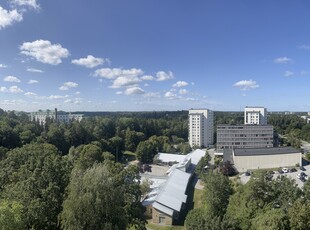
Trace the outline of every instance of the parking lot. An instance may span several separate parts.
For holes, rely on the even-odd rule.
[[[277,176],[281,175],[286,176],[292,179],[294,179],[297,184],[299,188],[302,188],[304,183],[298,177],[297,179],[297,174],[303,172],[308,175],[310,176],[310,165],[305,166],[303,167],[307,170],[305,171],[303,171],[298,168],[296,168],[297,170],[297,172],[293,172],[285,173],[280,174],[278,171],[274,171],[273,178],[274,180]],[[241,183],[245,184],[246,183],[249,181],[251,176],[246,176],[244,173],[240,175],[240,179]]]

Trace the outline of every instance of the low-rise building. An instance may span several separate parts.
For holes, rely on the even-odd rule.
[[[171,174],[168,179],[166,183],[162,188],[156,198],[152,206],[152,222],[156,224],[173,225],[175,221],[178,221],[181,212],[185,210],[185,206],[187,201],[187,191],[188,185],[192,175],[181,170],[175,169]]]
[[[62,123],[68,123],[72,121],[78,121],[80,122],[83,118],[83,114],[75,114],[67,113],[60,111],[60,112],[56,109],[54,110],[44,110],[46,111],[40,110],[36,112],[31,112],[29,116],[31,121],[35,121],[42,125],[44,125],[48,119]]]
[[[229,152],[227,151],[224,152],[224,160],[227,159],[233,163],[235,168],[240,172],[244,172],[248,170],[259,169],[263,169],[283,167],[290,167],[302,164],[302,157],[300,151],[291,147],[277,147],[273,148],[251,148],[233,149],[231,150],[232,156],[228,156]]]

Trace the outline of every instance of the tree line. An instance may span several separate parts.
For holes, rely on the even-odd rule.
[[[209,172],[203,179],[205,184],[203,198],[203,207],[191,210],[186,218],[185,224],[187,229],[196,230],[204,229],[217,230],[303,230],[309,229],[310,223],[309,213],[310,211],[310,181],[305,182],[303,189],[298,188],[294,180],[284,176],[279,176],[275,179],[270,179],[273,177],[266,171],[257,171],[251,178],[247,184],[233,183],[229,178],[218,172]]]

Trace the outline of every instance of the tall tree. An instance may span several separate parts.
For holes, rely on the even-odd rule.
[[[136,225],[143,229],[144,225],[143,221],[140,219],[141,211],[137,214],[136,211],[138,209],[142,210],[139,201],[140,195],[138,182],[135,180],[137,173],[131,170],[131,173],[123,171],[121,165],[108,161],[103,164],[97,164],[83,172],[77,169],[73,170],[70,183],[68,187],[68,196],[64,203],[64,209],[61,215],[61,224],[64,229],[71,230],[81,229],[85,230],[108,229],[117,229],[121,230],[132,225]]]

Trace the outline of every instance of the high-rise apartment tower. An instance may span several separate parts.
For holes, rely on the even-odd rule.
[[[196,109],[198,110],[191,109],[193,110],[189,110],[189,143],[191,147],[197,146],[198,147],[206,147],[214,144],[214,116],[213,111],[206,109]]]
[[[263,107],[250,107],[246,106],[244,110],[244,124],[261,125],[266,125],[267,123],[267,109]]]

